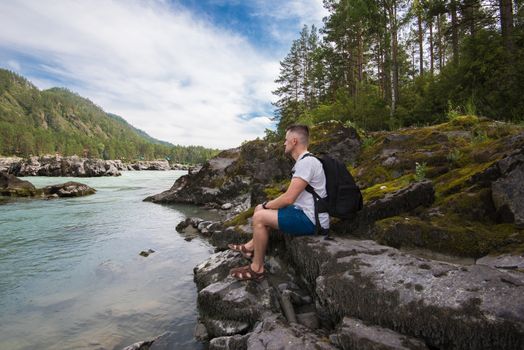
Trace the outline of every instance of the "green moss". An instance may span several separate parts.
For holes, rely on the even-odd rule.
[[[391,181],[377,184],[362,190],[363,197],[365,202],[367,202],[383,197],[388,193],[394,192],[401,189],[405,187],[414,181],[414,174],[409,174],[396,179]]]
[[[449,123],[454,126],[464,127],[468,127],[476,125],[479,123],[479,119],[477,116],[473,115],[462,115],[464,116],[459,116],[451,120]]]
[[[434,181],[436,194],[437,199],[448,194],[456,192],[468,184],[468,180],[474,175],[482,172],[492,165],[495,162],[491,161],[491,162],[482,163],[478,164],[470,164],[462,168],[455,169],[439,177]]]
[[[360,168],[355,174],[361,174],[356,177],[356,179],[359,183],[363,184],[364,187],[373,185],[371,184],[381,183],[392,180],[393,177],[390,171],[381,165],[376,165],[376,166],[365,169]]]
[[[438,206],[440,211],[446,214],[454,214],[459,215],[465,219],[483,222],[484,223],[492,223],[494,218],[495,209],[492,201],[490,188],[483,188],[474,192],[460,192],[437,199],[434,205]]]
[[[521,248],[524,243],[524,231],[515,229],[514,224],[485,224],[464,219],[457,215],[446,215],[439,217],[434,217],[429,220],[424,221],[419,218],[410,216],[406,217],[393,217],[377,222],[377,239],[380,243],[387,244],[397,247],[414,247],[426,249],[442,253],[465,257],[478,258],[491,253],[503,250],[514,251]]]
[[[264,191],[266,195],[268,200],[271,200],[276,198],[285,192],[289,186],[291,180],[287,179],[265,188]]]
[[[34,189],[26,188],[18,188],[14,189],[6,189],[0,190],[0,196],[17,197],[30,197],[38,195],[38,191]]]
[[[255,207],[251,207],[245,211],[240,213],[236,216],[229,220],[223,223],[227,227],[234,226],[245,225],[248,223],[248,219],[253,216]]]
[[[371,147],[376,144],[376,139],[370,136],[371,137],[363,137],[362,146],[365,149]]]

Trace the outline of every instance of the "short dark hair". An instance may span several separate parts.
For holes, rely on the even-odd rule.
[[[286,132],[293,132],[299,135],[300,137],[301,143],[305,144],[307,146],[309,142],[309,127],[305,125],[298,124],[295,124],[291,125],[286,128]]]

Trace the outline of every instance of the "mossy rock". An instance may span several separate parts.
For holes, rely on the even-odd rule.
[[[467,186],[472,184],[470,181],[474,175],[482,173],[492,165],[493,165],[494,161],[479,164],[475,163],[469,165],[461,168],[455,169],[435,179],[435,187],[437,199],[446,195],[450,194],[455,193]]]
[[[464,219],[457,215],[444,215],[425,221],[413,216],[399,216],[385,219],[377,222],[375,228],[375,239],[380,243],[398,248],[405,247],[426,249],[441,253],[464,257],[478,258],[488,254],[504,250],[518,250],[524,243],[524,231],[516,229],[513,224],[495,224],[489,225]]]
[[[255,207],[252,207],[240,213],[231,219],[225,222],[224,221],[224,226],[229,227],[234,227],[238,226],[245,225],[248,223],[248,219],[253,216]]]
[[[494,223],[496,219],[496,209],[493,203],[491,189],[489,188],[482,188],[473,192],[465,191],[457,193],[438,199],[436,205],[443,213],[460,215],[464,219],[477,221],[487,223]]]
[[[12,197],[33,197],[38,195],[39,194],[37,190],[36,189],[22,188],[12,188],[8,189],[2,189],[0,190],[0,194],[1,196]]]
[[[271,200],[276,198],[285,192],[289,186],[289,185],[291,181],[288,179],[276,183],[269,186],[264,189],[264,193],[265,193],[268,200]]]
[[[315,145],[329,143],[333,141],[333,136],[340,132],[341,130],[348,129],[341,121],[331,120],[319,123],[311,127],[310,132],[311,137],[310,144],[311,148],[315,148]]]
[[[365,202],[367,202],[384,197],[386,194],[394,192],[406,187],[412,182],[415,181],[414,174],[409,174],[396,179],[391,181],[380,183],[362,190],[362,194]]]
[[[373,167],[368,168],[364,168],[360,167],[355,170],[355,179],[358,184],[362,187],[370,187],[378,183],[382,183],[390,181],[394,179],[392,171],[383,166],[379,164]]]
[[[8,197],[32,197],[41,194],[41,190],[40,192],[28,181],[22,180],[11,174],[8,174],[4,172],[0,172],[0,195]]]
[[[450,123],[451,125],[461,127],[469,127],[477,125],[480,121],[478,117],[474,115],[462,115],[464,116],[459,116],[451,120]]]

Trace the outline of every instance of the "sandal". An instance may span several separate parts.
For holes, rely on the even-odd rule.
[[[263,271],[259,273],[252,270],[251,265],[249,265],[239,268],[232,269],[229,274],[236,279],[240,281],[244,281],[253,280],[258,282],[259,281],[263,280],[265,277],[265,271]]]
[[[254,255],[254,250],[248,250],[245,245],[246,244],[228,244],[228,248],[234,251],[239,252],[240,252],[243,257],[251,261]]]

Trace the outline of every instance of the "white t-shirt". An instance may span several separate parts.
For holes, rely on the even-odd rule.
[[[293,177],[297,177],[302,179],[312,186],[316,193],[323,198],[327,196],[326,185],[326,179],[322,165],[322,163],[316,158],[312,156],[302,157],[309,152],[304,152],[299,157],[292,170],[293,172]],[[313,195],[305,190],[299,194],[299,195],[293,204],[302,210],[303,210],[307,217],[315,224],[314,203]],[[328,230],[329,226],[329,213],[319,213],[319,220],[322,227]]]

